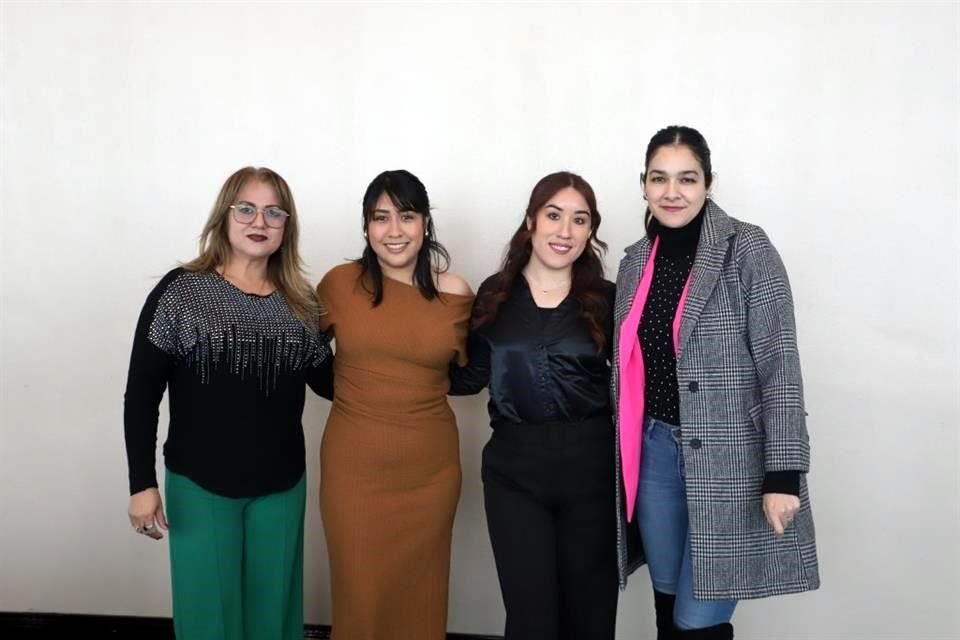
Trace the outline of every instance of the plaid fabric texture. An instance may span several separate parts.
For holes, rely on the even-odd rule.
[[[681,322],[677,368],[694,578],[694,596],[699,599],[748,599],[813,590],[819,587],[815,533],[806,482],[810,454],[791,291],[782,260],[762,229],[727,216],[714,202],[708,200],[688,297]],[[800,511],[783,537],[776,537],[763,515],[761,489],[766,471],[801,470]],[[614,346],[619,343],[619,328],[630,309],[651,245],[646,237],[627,248],[618,271]],[[619,573],[621,588],[625,587],[628,575],[643,562],[642,550],[628,552],[628,527],[625,517],[618,440],[616,449]],[[618,393],[642,393],[644,389],[619,389],[619,355],[615,349],[611,380],[613,407],[618,406]]]

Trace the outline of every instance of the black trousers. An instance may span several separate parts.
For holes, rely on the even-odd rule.
[[[498,424],[483,451],[482,473],[487,522],[506,611],[505,640],[614,640],[618,592],[616,556],[614,445],[613,428],[608,417],[579,423],[523,424]]]

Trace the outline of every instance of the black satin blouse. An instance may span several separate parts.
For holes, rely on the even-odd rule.
[[[536,305],[526,280],[521,274],[516,280],[510,296],[500,305],[495,320],[471,332],[468,342],[469,363],[466,367],[450,366],[451,395],[471,395],[488,386],[490,397],[488,408],[492,426],[502,422],[523,423],[576,422],[611,414],[609,387],[612,320],[615,285],[606,281],[607,317],[602,319],[606,339],[603,353],[599,353],[590,333],[577,317],[580,305],[569,295],[556,309],[544,310]],[[490,288],[490,278],[478,290],[477,300]]]

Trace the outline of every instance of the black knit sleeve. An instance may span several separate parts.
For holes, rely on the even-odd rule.
[[[476,329],[471,329],[467,341],[467,352],[468,362],[466,366],[459,366],[455,361],[450,364],[449,368],[450,388],[449,395],[456,396],[472,395],[478,393],[488,385],[490,376],[490,346],[482,331],[483,327]],[[481,285],[474,300],[471,316],[471,327],[478,308],[478,302],[486,291],[491,277]]]
[[[456,362],[452,362],[449,367],[450,387],[449,395],[457,396],[477,394],[488,385],[490,373],[490,350],[488,342],[475,333],[471,333],[468,339],[468,364],[462,368]]]
[[[163,350],[150,339],[151,327],[163,332],[173,332],[175,319],[158,310],[159,303],[168,286],[183,269],[178,269],[167,274],[149,295],[141,312],[134,336],[124,397],[124,434],[128,466],[130,495],[152,487],[157,487],[156,464],[156,447],[159,406],[175,365],[175,354]]]
[[[332,401],[334,394],[334,381],[333,368],[334,356],[330,346],[332,331],[321,332],[317,356],[313,365],[306,371],[306,381],[309,387],[319,396]]]

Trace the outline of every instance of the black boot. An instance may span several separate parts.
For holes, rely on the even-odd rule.
[[[657,640],[674,640],[676,636],[674,632],[673,617],[675,599],[675,595],[654,591],[654,595],[656,618]]]
[[[732,623],[725,623],[705,628],[693,629],[675,629],[673,637],[677,640],[733,640],[734,636]]]

